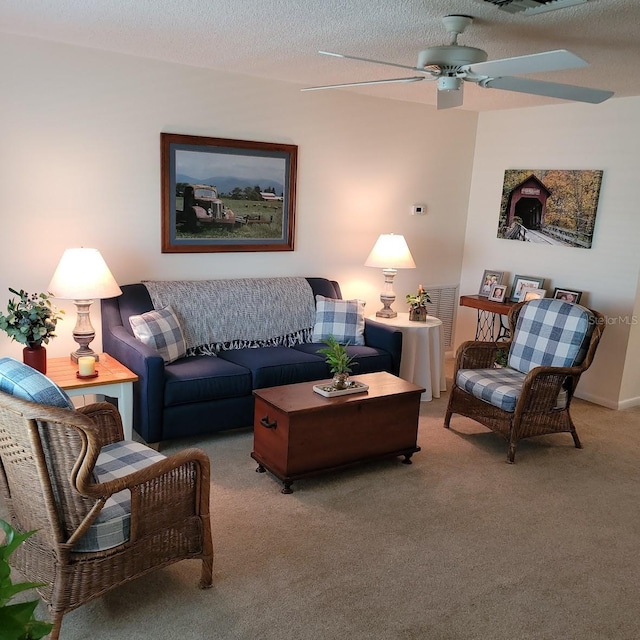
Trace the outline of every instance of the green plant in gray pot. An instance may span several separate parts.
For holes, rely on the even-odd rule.
[[[349,356],[346,347],[349,345],[342,345],[331,334],[327,339],[322,341],[327,346],[318,350],[318,353],[323,354],[333,376],[333,387],[338,390],[345,389],[349,386],[349,375],[352,370],[352,366],[356,364],[353,356]]]
[[[4,531],[5,537],[4,543],[0,547],[0,639],[5,640],[38,640],[47,635],[52,628],[52,624],[36,620],[34,616],[35,609],[38,604],[38,600],[14,603],[11,602],[17,594],[44,585],[40,583],[25,582],[14,584],[11,579],[11,570],[8,559],[12,552],[29,537],[36,532],[28,532],[24,534],[19,534],[6,522],[0,519],[0,528]]]

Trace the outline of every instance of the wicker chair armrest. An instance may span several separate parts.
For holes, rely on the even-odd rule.
[[[99,442],[100,447],[123,440],[124,436],[121,418],[118,409],[112,404],[105,402],[98,402],[77,408],[78,412],[89,417],[94,422],[97,427],[95,434]]]
[[[498,351],[508,349],[511,343],[503,341],[499,342],[466,341],[459,346],[456,355],[455,371],[462,369],[483,369],[493,367],[496,357]]]
[[[541,413],[546,413],[556,408],[558,397],[563,389],[568,392],[566,407],[570,402],[582,371],[582,367],[551,367],[539,366],[531,370],[524,379],[522,389],[514,412]]]
[[[76,543],[86,532],[101,510],[109,497],[118,492],[128,488],[131,492],[131,517],[130,540],[134,540],[167,525],[171,522],[180,522],[193,517],[209,517],[210,466],[209,457],[200,449],[187,449],[133,473],[105,483],[96,483],[91,476],[92,465],[83,465],[71,479],[76,489],[80,494],[97,500],[93,508],[67,542],[69,547]]]
[[[209,484],[210,474],[210,463],[207,454],[199,449],[191,448],[172,455],[135,472],[116,479],[101,483],[95,482],[92,475],[93,465],[83,465],[76,476],[72,480],[77,491],[83,495],[93,498],[107,498],[115,493],[127,489],[133,490],[140,485],[146,484],[164,475],[169,474],[182,467],[195,464],[195,471],[198,481]]]

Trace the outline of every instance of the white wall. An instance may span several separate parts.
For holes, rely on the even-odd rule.
[[[303,93],[291,85],[5,35],[0,40],[0,75],[7,80],[0,95],[0,213],[3,222],[0,240],[0,308],[5,311],[9,287],[44,292],[65,247],[92,246],[99,248],[120,284],[147,279],[239,277],[291,275],[326,276],[340,281],[345,297],[364,297],[370,314],[380,308],[381,271],[362,266],[379,233],[404,233],[419,268],[398,273],[396,309],[405,310],[400,300],[420,284],[450,284],[459,282],[477,116],[460,110],[438,112],[432,107],[371,98],[339,91]],[[294,252],[167,254],[160,253],[160,132],[166,132],[298,144],[297,232]],[[65,355],[75,347],[70,335],[76,319],[72,302],[58,302],[68,312],[48,350],[52,356]],[[0,334],[0,354],[20,357],[21,347]],[[423,218],[409,215],[413,203],[426,203],[428,212]],[[91,317],[98,334],[93,346],[100,347],[100,321],[97,303]]]
[[[544,277],[547,288],[562,287],[585,291],[582,302],[607,315],[607,327],[593,365],[582,378],[577,395],[613,408],[640,404],[640,372],[637,355],[638,329],[633,323],[634,313],[638,312],[637,291],[640,268],[640,217],[637,211],[637,150],[640,146],[640,98],[611,99],[600,105],[566,104],[537,108],[484,113],[479,116],[461,282],[461,293],[476,294],[484,269],[505,270],[511,280],[515,274]],[[500,239],[496,235],[504,170],[520,168],[545,169],[600,169],[604,171],[592,248],[586,249],[553,247]],[[476,312],[465,307],[458,314],[456,342],[472,338],[475,330]]]

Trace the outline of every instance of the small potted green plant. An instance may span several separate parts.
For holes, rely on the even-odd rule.
[[[18,296],[9,300],[6,315],[0,313],[0,329],[6,332],[9,337],[19,343],[26,345],[23,351],[23,358],[24,362],[46,374],[46,353],[42,344],[48,344],[49,340],[55,337],[56,325],[64,311],[55,309],[50,300],[51,294],[46,293],[30,294],[21,289],[19,291],[9,288],[10,292]]]
[[[4,531],[5,542],[0,545],[0,628],[2,640],[37,640],[47,635],[51,629],[53,625],[35,619],[34,614],[38,600],[15,603],[11,602],[16,594],[44,585],[37,583],[28,582],[13,584],[11,577],[11,569],[7,557],[34,532],[19,534],[6,522],[0,519],[0,529]]]
[[[318,353],[323,354],[333,376],[333,387],[338,390],[346,389],[349,385],[349,375],[352,370],[352,366],[356,364],[353,356],[349,356],[346,349],[346,345],[340,344],[332,335],[322,341],[327,346],[318,350]]]
[[[410,307],[409,316],[409,320],[416,321],[426,322],[427,314],[427,303],[431,302],[428,292],[424,289],[422,285],[418,286],[417,294],[406,294],[406,302]]]

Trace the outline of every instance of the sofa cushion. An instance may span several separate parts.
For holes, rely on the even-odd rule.
[[[184,356],[186,352],[186,346],[184,336],[178,319],[170,305],[162,309],[150,311],[139,315],[130,316],[129,321],[135,337],[142,342],[156,349],[162,356],[165,363],[170,363]]]
[[[381,349],[367,346],[356,346],[348,345],[346,348],[348,356],[354,356],[354,363],[352,366],[352,375],[354,375],[384,371],[393,372],[393,366],[392,358],[390,353]],[[324,358],[323,354],[318,354],[319,349],[326,348],[326,344],[322,343],[305,343],[307,344],[293,346],[293,349]],[[326,375],[330,376],[329,368]]]
[[[2,357],[0,361],[0,390],[21,399],[46,405],[70,409],[74,409],[74,405],[67,394],[51,380],[41,373],[29,366],[10,357]]]
[[[190,356],[176,361],[165,366],[165,383],[164,406],[174,406],[189,403],[209,401],[215,399],[231,398],[252,395],[252,378],[249,370],[221,358],[209,356]]]
[[[341,344],[364,345],[364,328],[365,324],[364,317],[364,302],[359,300],[340,300],[328,298],[321,295],[316,295],[316,318],[312,338],[312,342],[320,342],[332,336]]]
[[[131,514],[131,493],[128,488],[112,495],[106,502],[96,519],[90,526],[87,532],[76,544],[73,549],[76,552],[92,552],[103,551],[121,545],[129,539]],[[166,459],[164,455],[140,443],[131,441],[120,441],[103,447],[94,466],[94,477],[97,482],[107,482],[127,475],[161,460]]]
[[[253,387],[255,389],[314,380],[327,379],[330,375],[329,370],[323,358],[291,348],[278,346],[272,347],[238,349],[220,352],[217,358],[227,360],[243,367],[251,371]]]

